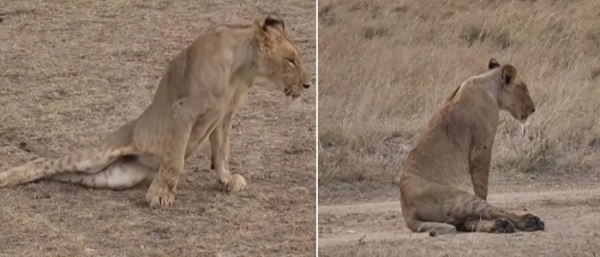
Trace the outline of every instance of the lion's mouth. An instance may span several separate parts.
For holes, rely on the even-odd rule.
[[[526,123],[529,117],[528,115],[524,114],[523,113],[520,117],[519,122],[522,124]]]

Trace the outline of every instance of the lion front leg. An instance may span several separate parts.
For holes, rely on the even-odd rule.
[[[491,162],[491,147],[484,147],[481,151],[473,153],[473,155],[469,165],[469,170],[471,177],[475,196],[487,201],[488,190],[489,174]]]
[[[169,134],[169,138],[165,140],[165,148],[160,152],[163,158],[163,162],[160,166],[158,173],[153,180],[146,195],[146,200],[151,208],[163,208],[172,206],[174,202],[175,193],[179,178],[184,168],[185,152],[191,131],[191,127],[185,126],[180,129],[173,129]]]
[[[228,163],[230,147],[230,132],[233,113],[228,113],[222,120],[220,124],[218,124],[212,132],[209,138],[211,146],[211,168],[215,170],[216,174],[217,180],[227,191],[232,192],[239,191],[246,187],[246,182],[243,176],[236,174],[230,175]]]

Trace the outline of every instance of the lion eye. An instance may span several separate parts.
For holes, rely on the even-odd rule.
[[[292,66],[295,67],[296,66],[295,61],[294,59],[287,58],[288,63]]]

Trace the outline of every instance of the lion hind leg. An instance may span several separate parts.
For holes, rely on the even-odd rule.
[[[417,220],[412,220],[407,222],[407,226],[411,231],[419,233],[424,232],[428,232],[430,236],[434,237],[442,235],[455,234],[457,231],[456,227],[450,224],[438,222],[425,222]]]
[[[49,179],[56,181],[75,184],[79,184],[87,187],[103,189],[122,190],[128,189],[134,187],[147,178],[152,178],[155,173],[155,171],[135,161],[117,161],[99,172],[91,174],[81,173],[65,173],[53,175]]]
[[[532,232],[530,231],[541,231],[545,230],[545,222],[537,216],[530,214],[519,215],[490,205],[489,207],[483,210],[483,215],[489,220],[496,220],[496,221],[505,219],[511,222],[517,230]]]
[[[49,177],[57,174],[79,172],[91,174],[99,172],[123,156],[136,154],[135,147],[121,147],[123,148],[110,149],[102,151],[94,150],[86,150],[73,153],[54,160],[49,160],[44,158],[33,161],[21,166],[12,168],[6,171],[0,173],[0,187],[6,187],[31,182],[45,177]]]
[[[465,220],[465,230],[470,231],[474,228],[479,227],[481,232],[489,232],[496,233],[502,231],[505,233],[510,233],[515,229],[525,231],[531,231],[544,230],[545,225],[543,220],[538,217],[531,214],[519,215],[501,208],[496,207],[490,204],[485,200],[463,191],[456,190],[454,195],[451,199],[447,199],[449,208],[448,214],[454,220]]]

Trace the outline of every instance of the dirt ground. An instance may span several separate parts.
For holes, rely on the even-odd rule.
[[[144,202],[145,186],[122,192],[86,189],[78,186],[48,182],[40,182],[0,190],[0,256],[315,256],[315,87],[293,102],[281,93],[258,84],[251,89],[245,106],[235,117],[232,133],[231,170],[244,176],[248,182],[247,190],[231,195],[217,191],[206,146],[186,162],[186,173],[182,175],[174,208],[151,211]],[[45,146],[58,153],[90,146],[124,123],[138,116],[150,102],[169,60],[207,29],[221,23],[248,23],[274,10],[284,18],[291,37],[299,46],[311,73],[315,74],[315,0],[263,2],[257,1],[122,1],[73,1],[5,0],[0,2],[0,170],[35,159],[36,155],[20,150],[19,143],[23,141]]]
[[[504,184],[496,187],[503,187],[503,193],[493,193],[488,198],[490,203],[518,212],[528,211],[542,217],[546,223],[546,230],[542,232],[506,234],[502,235],[481,233],[475,234],[464,233],[433,238],[424,233],[414,233],[408,230],[402,218],[400,204],[396,198],[383,198],[355,202],[351,204],[328,204],[319,206],[319,256],[485,256],[597,256],[600,252],[600,241],[598,216],[600,212],[600,191],[597,184],[575,189],[571,186],[538,187],[530,191]]]
[[[592,0],[565,1],[543,0],[473,0],[451,1],[425,0],[319,0],[319,82],[318,227],[318,256],[598,256],[600,252],[599,220],[600,208],[600,142],[600,62],[600,2]],[[546,231],[505,235],[466,233],[433,238],[408,231],[402,216],[396,182],[407,154],[427,121],[451,92],[467,78],[485,71],[490,58],[496,58],[501,64],[512,63],[527,84],[537,110],[529,119],[529,132],[524,136],[518,135],[519,123],[503,112],[493,148],[489,202],[516,212],[532,212],[545,220]]]

